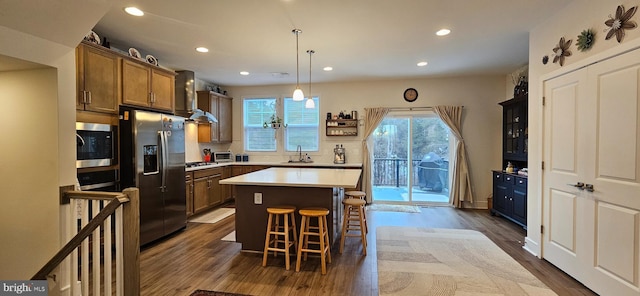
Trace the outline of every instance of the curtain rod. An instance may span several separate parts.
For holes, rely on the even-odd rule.
[[[428,106],[426,107],[390,107],[387,109],[394,111],[405,111],[422,110],[429,110],[434,108],[432,106]],[[464,108],[464,106],[460,106],[463,108]]]

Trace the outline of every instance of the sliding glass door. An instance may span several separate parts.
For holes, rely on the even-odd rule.
[[[372,198],[374,203],[421,204],[441,204],[449,202],[449,171],[450,160],[449,152],[452,145],[449,131],[437,116],[430,111],[421,112],[391,112],[379,125],[370,139],[373,149],[372,184],[373,189]]]

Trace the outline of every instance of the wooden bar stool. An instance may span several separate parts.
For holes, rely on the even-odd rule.
[[[269,213],[265,241],[265,245],[263,253],[263,258],[262,267],[266,266],[268,253],[270,251],[274,251],[274,257],[276,257],[278,252],[285,252],[286,271],[290,269],[290,254],[289,250],[292,245],[295,249],[297,239],[297,235],[295,219],[294,215],[296,208],[292,206],[280,206],[278,207],[268,207],[267,209],[268,215]],[[290,240],[290,232],[293,232],[293,240]],[[280,225],[280,217],[282,217],[283,223],[285,225]],[[281,239],[282,236],[285,239]]]
[[[366,193],[362,191],[346,191],[345,193],[345,197],[348,198],[357,198],[365,201],[365,205],[366,203]],[[368,228],[366,216],[366,211],[363,211],[363,215],[364,223],[365,233],[368,233]]]
[[[366,255],[367,242],[366,239],[366,225],[364,219],[364,206],[366,203],[364,200],[355,198],[347,198],[342,201],[344,208],[342,229],[341,236],[339,253],[342,254],[344,246],[345,239],[347,236],[354,237],[360,237],[362,242],[363,250],[363,254]],[[349,233],[349,231],[357,231],[357,234]]]
[[[363,201],[366,197],[366,193],[362,191],[346,191],[345,194],[348,198],[356,198],[363,199]]]
[[[331,255],[328,230],[327,217],[329,213],[329,210],[325,208],[306,208],[298,210],[301,217],[300,234],[298,244],[297,255],[296,272],[300,272],[300,265],[302,257],[302,253],[304,252],[304,260],[307,261],[307,253],[319,253],[321,257],[322,276],[326,274],[326,262],[331,263]],[[318,227],[310,226],[310,222],[311,218],[317,218],[318,222]],[[309,236],[314,236],[318,237],[318,241],[309,241]],[[319,245],[319,249],[313,249],[309,248],[309,244]]]

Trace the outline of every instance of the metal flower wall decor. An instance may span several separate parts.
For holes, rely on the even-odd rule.
[[[572,42],[572,40],[565,41],[565,37],[561,37],[557,46],[553,48],[554,57],[553,62],[554,63],[558,62],[560,66],[563,66],[564,64],[565,57],[571,56],[572,52],[568,50]]]
[[[619,44],[622,41],[625,35],[625,30],[630,29],[634,29],[638,25],[634,22],[631,22],[630,20],[637,10],[637,6],[633,7],[626,12],[623,5],[618,5],[616,12],[615,17],[609,16],[609,19],[605,23],[609,28],[605,40],[609,40],[611,38],[615,35]]]

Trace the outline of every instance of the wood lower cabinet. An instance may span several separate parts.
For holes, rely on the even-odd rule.
[[[119,65],[121,58],[117,55],[109,50],[99,46],[83,42],[76,48],[77,72],[77,92],[76,109],[79,110],[106,113],[117,114],[118,110],[121,77]]]
[[[218,183],[222,178],[223,168],[219,168],[215,168],[193,171],[193,214],[197,214],[204,211],[212,208],[223,203],[223,199],[222,186]]]
[[[201,177],[199,178],[195,178],[193,182],[193,188],[194,186],[193,195],[193,215],[207,209],[208,207],[209,182],[207,177]]]
[[[515,175],[493,170],[493,194],[491,214],[502,216],[526,228],[527,222],[527,177]]]
[[[187,217],[193,215],[194,211],[194,205],[193,207],[194,201],[194,190],[193,173],[188,171],[185,175],[185,179],[186,185],[185,187],[186,191],[186,211]]]
[[[227,184],[223,184],[221,191],[222,189],[223,202],[226,202],[233,199],[232,185]],[[223,179],[228,178],[232,176],[232,166],[225,166],[223,169]]]
[[[132,60],[123,60],[122,65],[122,104],[173,112],[174,108],[174,97],[175,99],[174,87],[175,73],[170,71],[163,70],[154,66]]]

